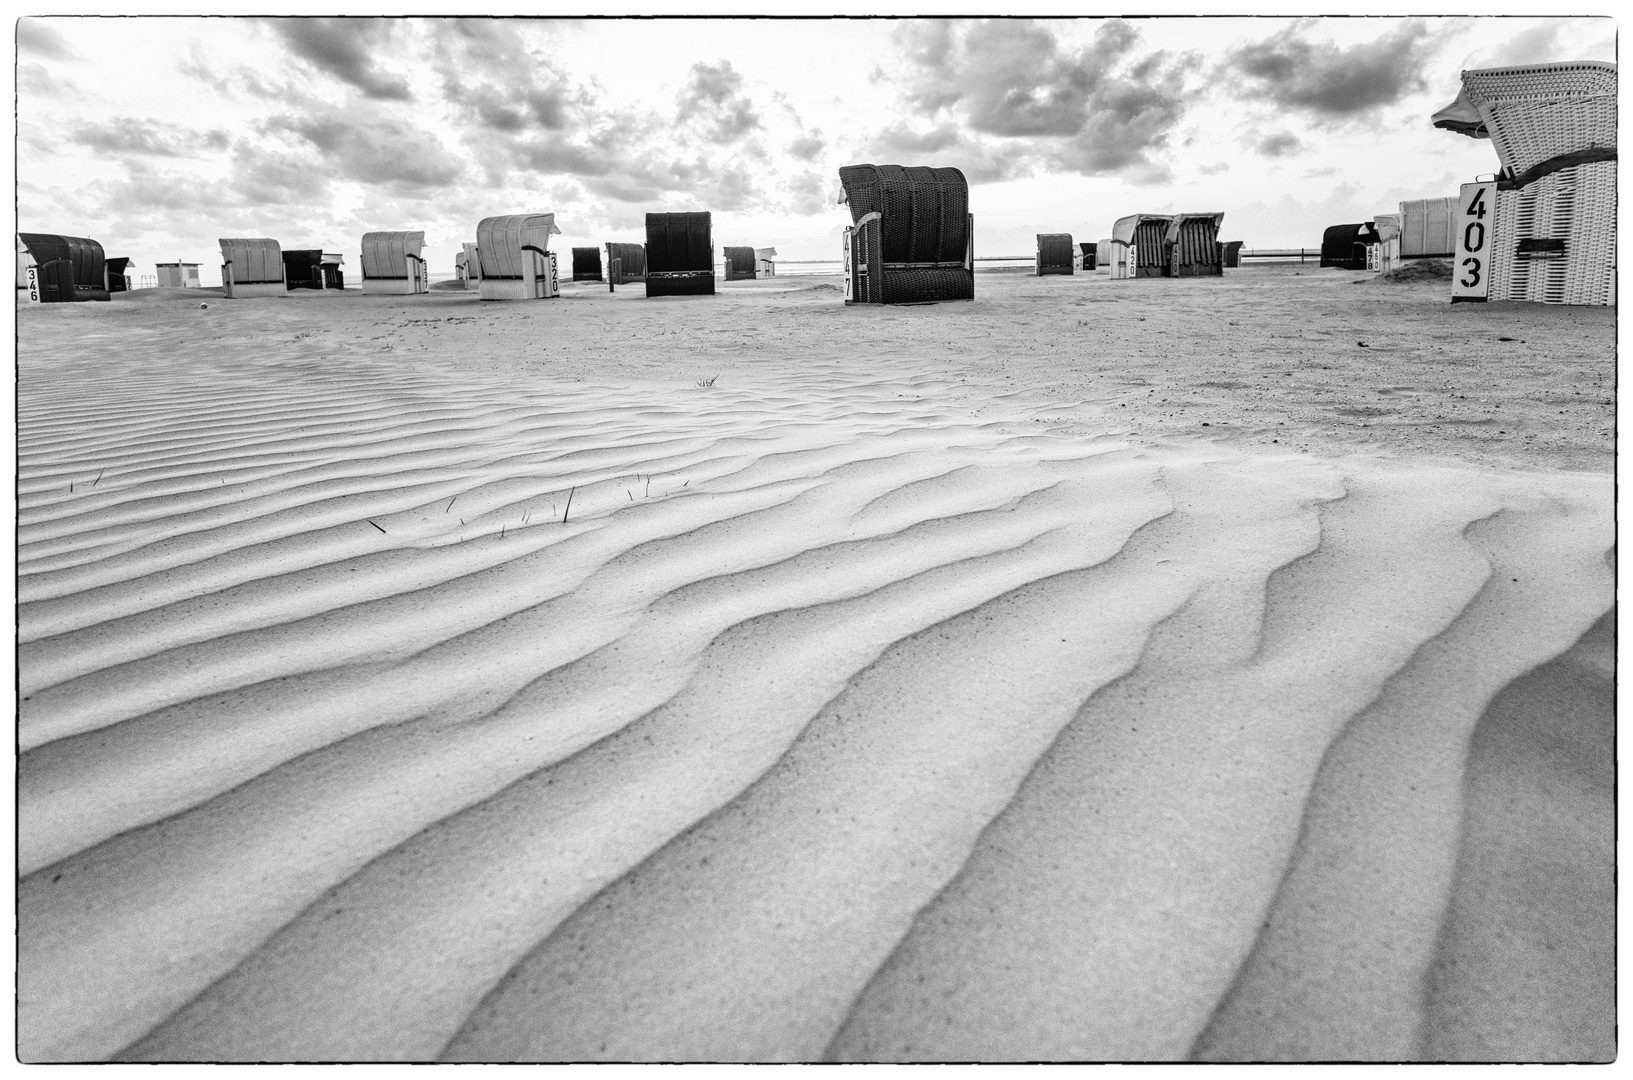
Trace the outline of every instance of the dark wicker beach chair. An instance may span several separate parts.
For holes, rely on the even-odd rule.
[[[705,212],[647,213],[646,276],[646,293],[648,297],[671,295],[713,295],[715,291],[710,212]]]
[[[614,285],[643,281],[646,275],[646,250],[643,245],[631,243],[607,243],[607,265],[608,281]]]
[[[1183,213],[1174,216],[1165,237],[1168,249],[1166,260],[1166,277],[1222,276],[1223,265],[1222,254],[1218,240],[1218,231],[1224,215],[1220,213]]]
[[[1081,253],[1082,267],[1086,272],[1097,270],[1098,243],[1080,243],[1078,246]]]
[[[1035,271],[1037,276],[1065,274],[1070,275],[1074,274],[1073,255],[1073,243],[1071,234],[1036,234],[1037,246],[1035,261]]]
[[[1382,242],[1372,222],[1330,226],[1324,232],[1321,251],[1320,266],[1324,268],[1337,268],[1349,270],[1367,270],[1367,245]]]
[[[572,247],[573,268],[572,281],[602,281],[601,253],[598,247]]]
[[[19,238],[35,261],[35,290],[41,302],[108,301],[109,297],[106,276],[106,259],[103,247],[96,240],[54,234],[18,233]]]
[[[724,278],[728,281],[746,279],[753,279],[757,278],[755,249],[751,247],[724,247]]]
[[[838,173],[855,224],[845,232],[845,298],[847,303],[922,303],[973,299],[973,219],[968,210],[968,184],[959,169],[862,164],[842,167]]]
[[[1241,264],[1240,254],[1244,241],[1236,241],[1220,242],[1220,255],[1222,268],[1239,268]]]

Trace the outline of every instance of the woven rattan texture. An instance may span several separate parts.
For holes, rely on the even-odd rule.
[[[868,266],[864,280],[858,280],[856,302],[885,303],[915,303],[974,298],[973,273],[966,264],[969,245],[968,185],[961,171],[953,168],[854,165],[840,168],[840,177],[854,221],[859,222],[866,214],[877,213],[881,216],[860,227],[853,240],[858,246],[858,258]],[[887,264],[917,264],[908,268]]]
[[[647,297],[686,295],[713,295],[715,291],[715,276],[712,270],[705,272],[661,272],[649,271],[645,279]]]
[[[1037,275],[1056,274],[1073,274],[1073,243],[1071,234],[1037,234]]]
[[[645,248],[642,244],[624,243],[608,243],[608,260],[618,260],[618,275],[612,279],[612,284],[623,284],[644,279],[646,268]],[[609,276],[612,269],[609,265]]]
[[[572,252],[572,281],[602,281],[600,249],[595,247],[573,247]]]
[[[751,247],[724,247],[724,276],[727,281],[743,279],[752,279],[756,277],[756,264],[755,249]]]
[[[647,270],[649,274],[664,272],[713,271],[713,251],[710,212],[682,212],[678,213],[650,213],[646,215],[647,231]]]
[[[1584,62],[1462,72],[1463,83],[1470,99],[1479,110],[1503,166],[1519,173],[1558,155],[1591,147],[1617,147],[1617,70],[1611,65]]]
[[[1167,265],[1168,276],[1175,277],[1206,276],[1221,276],[1223,268],[1221,254],[1217,238],[1217,218],[1210,216],[1181,218],[1177,225],[1177,237],[1169,247]]]
[[[1166,276],[1168,251],[1165,239],[1169,221],[1165,218],[1142,221],[1134,228],[1133,241],[1136,251],[1136,266],[1135,277]]]
[[[1599,162],[1555,172],[1525,187],[1499,190],[1491,257],[1489,299],[1580,305],[1609,304],[1613,286],[1616,229],[1615,214],[1616,162]],[[1563,240],[1564,254],[1520,252],[1523,241]]]

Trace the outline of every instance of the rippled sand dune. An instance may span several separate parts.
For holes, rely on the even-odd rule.
[[[1606,1060],[1614,1055],[1611,477],[1587,472],[1490,468],[1172,439],[1157,443],[1039,421],[1078,402],[996,395],[977,411],[947,374],[790,365],[703,388],[311,360],[21,380],[19,392],[19,1046],[23,1060]]]

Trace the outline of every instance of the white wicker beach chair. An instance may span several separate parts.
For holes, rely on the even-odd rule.
[[[1614,301],[1617,72],[1615,64],[1583,61],[1462,72],[1463,90],[1456,103],[1434,116],[1436,126],[1470,136],[1491,138],[1503,168],[1497,192],[1489,298],[1572,304],[1606,304]]]

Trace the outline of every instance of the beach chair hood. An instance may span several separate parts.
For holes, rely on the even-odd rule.
[[[477,228],[477,253],[482,277],[498,279],[523,277],[525,250],[547,251],[550,235],[560,235],[561,231],[555,224],[553,212],[499,216],[482,219]]]
[[[408,277],[408,258],[421,259],[425,237],[424,231],[383,231],[364,234],[361,247],[363,275],[365,279],[402,279]]]

